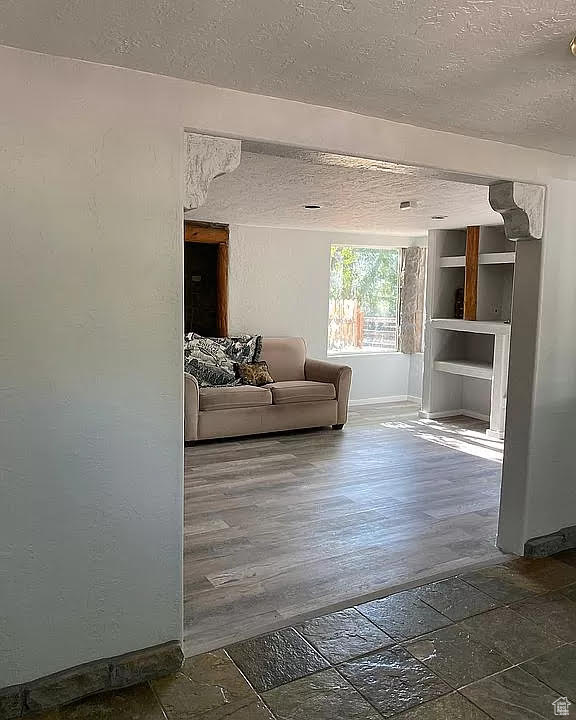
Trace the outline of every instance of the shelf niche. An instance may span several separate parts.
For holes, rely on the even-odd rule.
[[[479,253],[479,265],[490,265],[511,264],[515,264],[516,252],[492,252],[490,253]],[[440,258],[440,267],[444,268],[453,267],[465,267],[465,255],[460,256],[446,256]]]
[[[476,321],[510,321],[511,313],[515,256],[514,244],[505,238],[503,226],[481,226],[479,240],[479,258]],[[428,274],[437,278],[431,300],[430,315],[435,318],[454,318],[456,289],[465,287],[465,265],[466,229],[430,231],[436,245],[435,272]]]

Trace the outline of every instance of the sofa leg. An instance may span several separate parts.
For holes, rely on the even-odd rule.
[[[334,424],[333,426],[332,424],[332,429],[335,430],[342,430],[344,426],[344,424]]]

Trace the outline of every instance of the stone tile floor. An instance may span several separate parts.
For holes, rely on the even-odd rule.
[[[404,591],[211,652],[188,658],[179,674],[119,692],[97,696],[40,717],[44,720],[243,720],[377,720],[390,717],[400,720],[521,720],[554,717],[554,701],[567,698],[576,717],[576,551],[568,551],[546,560],[519,559]]]

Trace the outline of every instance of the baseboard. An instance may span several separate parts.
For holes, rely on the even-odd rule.
[[[420,403],[421,399],[414,396],[404,395],[398,395],[394,396],[373,397],[372,398],[349,400],[349,406],[367,405],[376,404],[389,404],[401,402],[416,402]]]
[[[524,546],[524,555],[530,557],[544,557],[552,555],[564,550],[572,549],[576,549],[576,526],[570,526],[553,533],[528,540]]]
[[[407,395],[406,398],[407,401],[410,402],[420,405],[421,405],[422,400],[421,396]]]
[[[489,414],[485,414],[477,412],[472,410],[462,409],[461,414],[471,418],[481,420],[486,422],[490,422],[490,418]]]
[[[490,420],[489,416],[478,412],[465,409],[457,409],[457,410],[433,412],[420,411],[420,417],[427,419],[435,419],[455,417],[462,415],[487,422]]]
[[[0,689],[0,719],[5,720],[13,720],[36,712],[52,710],[97,693],[126,687],[171,674],[176,672],[181,668],[184,658],[180,643],[175,641],[113,657],[87,663],[23,684]]]

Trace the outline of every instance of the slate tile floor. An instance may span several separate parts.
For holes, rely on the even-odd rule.
[[[554,717],[553,702],[564,695],[571,701],[576,715],[576,551],[569,551],[548,559],[532,560],[521,559],[390,595],[370,602],[188,659],[179,674],[120,692],[95,697],[38,718],[44,720],[227,720],[379,720],[390,717],[399,720],[524,720]]]

